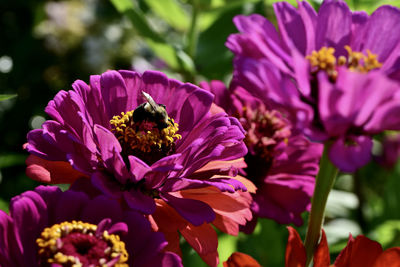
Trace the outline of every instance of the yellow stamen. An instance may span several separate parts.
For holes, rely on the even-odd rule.
[[[382,64],[378,60],[376,54],[371,53],[371,51],[367,50],[367,56],[361,52],[352,51],[350,46],[346,45],[345,48],[348,53],[347,57],[343,56],[339,56],[337,59],[334,55],[335,49],[330,47],[323,47],[318,51],[312,51],[311,55],[305,56],[310,62],[313,74],[321,70],[326,71],[331,78],[335,79],[337,74],[336,67],[339,66],[346,66],[350,70],[361,72],[368,72],[374,69],[382,67]]]
[[[171,118],[168,119],[168,126],[160,130],[154,123],[145,121],[139,122],[134,122],[132,118],[134,111],[129,111],[125,113],[123,111],[120,116],[114,116],[110,122],[113,132],[123,147],[127,145],[131,151],[138,150],[147,153],[152,152],[152,149],[160,149],[163,147],[168,147],[172,145],[176,139],[181,139],[181,135],[177,134],[179,129],[177,123]]]

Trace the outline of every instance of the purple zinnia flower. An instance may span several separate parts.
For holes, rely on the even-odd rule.
[[[383,131],[400,129],[400,119],[397,115],[400,109],[399,93],[400,67],[400,9],[390,6],[382,6],[369,16],[364,12],[351,12],[344,1],[326,0],[322,4],[317,14],[307,2],[299,1],[297,9],[285,2],[273,4],[278,23],[279,33],[269,21],[259,15],[237,16],[234,21],[240,32],[229,37],[227,45],[235,54],[235,76],[242,86],[256,95],[262,95],[264,102],[273,102],[275,107],[285,109],[296,128],[301,130],[314,141],[324,141],[331,140],[332,145],[328,154],[333,163],[343,171],[351,172],[367,163],[371,159],[372,135]]]
[[[233,81],[229,90],[221,81],[212,81],[208,83],[201,83],[201,86],[215,94],[215,103],[227,111],[229,115],[236,116],[247,132],[245,142],[249,151],[245,158],[247,166],[244,170],[247,178],[251,180],[257,187],[257,192],[252,194],[253,200],[252,204],[253,220],[244,231],[248,232],[256,225],[257,217],[269,218],[283,224],[293,223],[297,225],[302,224],[301,213],[309,209],[319,162],[322,151],[322,145],[310,142],[303,135],[294,133],[290,123],[279,111],[268,109],[261,100],[249,94],[246,90],[239,86],[235,86]]]
[[[10,216],[0,210],[0,265],[9,267],[26,266],[110,266],[182,266],[181,260],[177,255],[170,252],[161,252],[167,244],[161,233],[152,232],[150,225],[143,215],[135,211],[123,211],[118,202],[103,196],[92,198],[81,192],[68,191],[63,192],[56,186],[39,186],[35,190],[25,192],[11,200],[10,207]]]
[[[53,119],[45,122],[41,129],[31,131],[28,135],[28,143],[25,148],[32,154],[28,160],[28,176],[42,181],[72,183],[74,179],[84,176],[90,177],[92,184],[105,195],[120,200],[130,208],[146,214],[152,214],[166,203],[194,229],[206,223],[221,221],[229,215],[220,207],[215,207],[205,199],[197,199],[193,196],[188,197],[184,191],[206,189],[203,193],[210,192],[210,199],[217,193],[226,196],[224,203],[230,202],[238,207],[230,213],[236,218],[230,225],[234,228],[250,219],[249,196],[243,183],[248,182],[236,176],[237,170],[234,164],[248,152],[243,142],[244,132],[239,122],[223,113],[211,115],[209,111],[213,100],[212,94],[196,86],[168,78],[160,72],[148,71],[141,74],[131,71],[109,71],[100,75],[91,76],[89,85],[81,81],[76,81],[71,91],[60,91],[48,105],[46,111]],[[206,251],[200,246],[197,250],[210,265],[216,265],[218,260],[217,251]],[[66,170],[71,173],[69,181],[62,173]],[[207,190],[210,186],[216,190]],[[180,227],[175,228],[171,226],[177,232]]]

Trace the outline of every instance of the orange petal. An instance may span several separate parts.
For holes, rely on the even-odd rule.
[[[246,168],[247,166],[247,165],[244,160],[244,158],[240,158],[238,159],[227,161],[212,161],[208,163],[204,166],[196,171],[197,172],[207,171],[209,170],[216,169],[227,168],[227,166],[233,166],[237,168]]]
[[[320,243],[319,243],[315,252],[314,253],[314,267],[326,267],[330,266],[330,257],[329,250],[326,237],[324,230],[322,230],[321,239]]]
[[[181,234],[185,239],[193,248],[207,264],[213,267],[218,265],[218,261],[219,262],[217,249],[218,245],[218,237],[214,229],[208,224],[203,224],[199,226],[194,226],[191,224],[189,222],[185,229],[180,230]]]
[[[393,248],[387,249],[387,250],[380,254],[373,266],[374,267],[389,267],[387,266],[394,267],[400,267],[400,247],[395,247]]]
[[[209,205],[213,209],[215,213],[228,218],[239,224],[243,225],[252,218],[252,214],[250,209],[250,205],[252,201],[250,194],[246,192],[236,192],[232,193],[226,192],[221,192],[218,188],[210,186],[210,187],[195,189],[184,190],[180,192],[183,197],[186,198],[199,200]]]
[[[27,176],[34,180],[45,183],[54,184],[72,184],[75,180],[79,178],[84,177],[88,178],[86,175],[72,168],[72,167],[68,162],[60,161],[51,161],[40,158],[34,155],[29,155],[26,161],[27,167],[26,172]]]
[[[306,264],[306,251],[304,246],[299,235],[295,229],[291,227],[287,227],[288,231],[289,231],[288,242],[286,247],[285,260],[285,266],[288,267],[304,267]]]
[[[234,252],[228,259],[227,261],[223,263],[223,267],[261,267],[261,266],[255,259],[248,255],[240,252]]]
[[[231,178],[239,181],[247,188],[247,192],[252,193],[256,193],[257,187],[248,179],[239,175],[236,176]]]
[[[238,235],[239,231],[239,224],[232,220],[227,217],[221,216],[220,214],[216,213],[216,219],[211,223],[221,231],[226,233],[230,235],[234,235],[234,236]]]
[[[342,251],[337,258],[335,262],[334,266],[339,267],[345,267],[349,266],[354,267],[360,267],[371,266],[382,252],[382,248],[379,243],[369,239],[364,236],[360,235],[354,240],[350,235],[349,241],[346,247]]]
[[[148,216],[148,218],[154,231],[158,231],[163,233],[168,244],[164,250],[173,252],[179,255],[182,255],[181,250],[179,244],[179,236],[178,229],[184,229],[187,222],[172,208],[164,201],[160,199],[156,199],[156,210],[153,214]]]

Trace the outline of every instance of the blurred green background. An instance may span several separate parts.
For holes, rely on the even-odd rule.
[[[139,71],[154,69],[164,71],[170,76],[189,82],[197,83],[203,80],[219,79],[229,83],[232,67],[232,55],[224,46],[227,36],[236,31],[231,19],[238,14],[260,13],[274,21],[272,1],[262,0],[136,0],[76,0],[54,1],[32,0],[0,1],[0,94],[15,94],[19,96],[0,102],[0,209],[8,211],[8,202],[15,195],[39,185],[25,176],[25,161],[27,154],[22,148],[28,131],[39,127],[47,117],[43,109],[59,90],[69,90],[73,81],[77,79],[88,81],[90,74],[99,74],[109,69],[133,69]],[[354,235],[362,233],[382,243],[384,247],[400,245],[400,164],[388,169],[373,162],[353,175],[341,175],[329,199],[325,228],[333,257],[342,249],[350,232]],[[264,266],[283,266],[284,254],[287,237],[286,227],[269,220],[261,220],[254,233],[249,236],[242,234],[237,237],[219,235],[221,261],[225,260],[234,251],[241,251],[252,255]],[[352,9],[365,10],[370,13],[378,6],[384,4],[400,5],[400,1],[354,1],[348,1]],[[199,257],[187,245],[183,245],[185,266],[204,266]],[[299,231],[304,238],[305,225]],[[320,1],[314,1],[313,5],[318,8]],[[379,151],[379,137],[376,143]],[[307,222],[307,213],[303,219]]]

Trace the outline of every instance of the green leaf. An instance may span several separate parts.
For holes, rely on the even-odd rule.
[[[189,28],[190,20],[187,13],[183,10],[181,5],[175,0],[145,0],[146,4],[150,7],[152,11],[174,28],[181,31],[185,31]]]
[[[141,12],[136,9],[131,8],[131,9],[126,10],[124,13],[130,20],[137,31],[142,37],[148,38],[155,42],[164,43],[165,43],[165,39],[161,37],[161,35],[154,31],[148,23],[145,17]]]
[[[261,2],[263,0],[232,0],[228,1],[220,0],[214,0],[211,4],[209,9],[201,12],[199,26],[200,24],[200,30],[205,30],[213,24],[219,17],[223,15],[223,13],[227,12],[230,10],[240,8],[244,6],[245,4]]]
[[[122,13],[128,17],[132,23],[136,30],[139,35],[144,38],[147,43],[157,56],[166,62],[171,68],[176,69],[180,67],[179,62],[177,58],[176,51],[174,47],[170,46],[162,36],[154,30],[147,21],[145,17],[139,9],[133,7],[131,0],[111,0],[111,1],[118,11]]]
[[[221,13],[208,29],[199,34],[197,50],[194,61],[200,74],[204,76],[208,79],[223,79],[224,76],[231,72],[232,68],[232,54],[225,46],[226,38],[232,33],[237,31],[232,21],[234,16],[241,13],[242,9],[240,7]]]
[[[111,0],[111,1],[117,10],[121,13],[122,13],[130,9],[133,9],[133,1],[131,0]]]
[[[171,46],[167,44],[156,42],[155,42],[151,39],[145,39],[147,43],[156,55],[163,60],[173,69],[178,69],[179,67],[179,62],[177,58],[177,51]]]
[[[17,97],[17,94],[1,94],[0,97],[0,101],[2,101],[14,98],[15,97]]]
[[[379,243],[384,247],[387,248],[391,247],[398,246],[400,245],[400,220],[390,220],[385,222],[376,228],[374,235]]]
[[[278,2],[283,2],[280,0],[264,0],[265,3],[270,4]],[[296,0],[288,0],[284,2],[287,2],[292,5],[296,7],[297,5],[297,4]]]
[[[6,200],[0,199],[0,210],[2,210],[8,213],[9,208],[7,207],[9,206],[8,202],[4,201]]]

